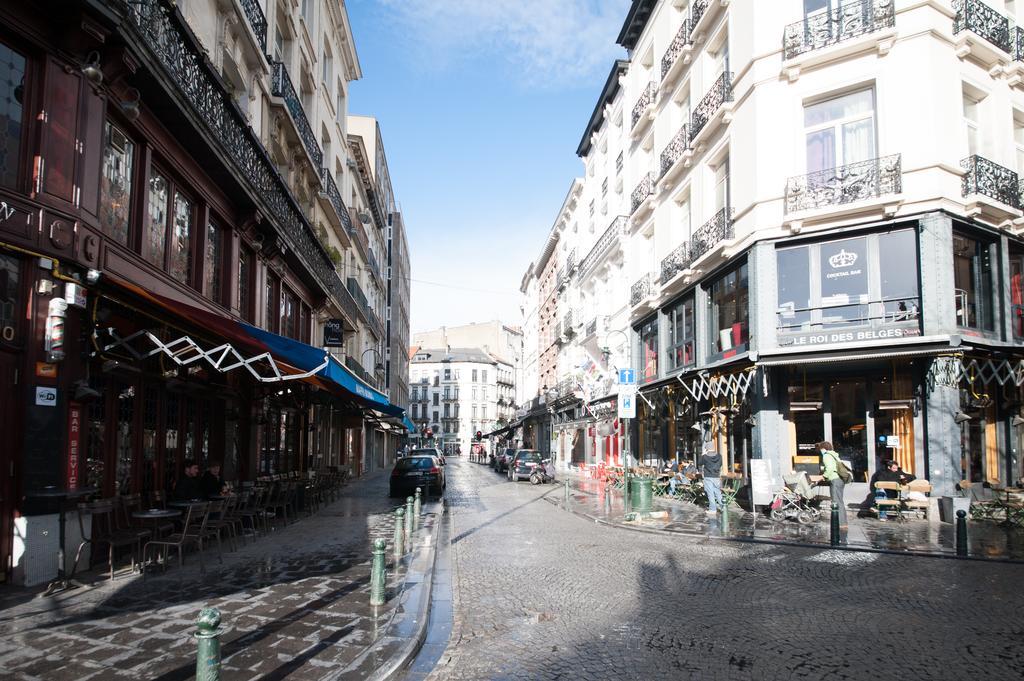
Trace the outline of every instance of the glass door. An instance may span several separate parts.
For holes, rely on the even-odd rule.
[[[830,387],[830,404],[832,424],[832,444],[842,460],[850,462],[855,482],[863,482],[869,479],[872,472],[869,466],[867,451],[867,414],[865,400],[865,381],[852,380],[833,383]]]

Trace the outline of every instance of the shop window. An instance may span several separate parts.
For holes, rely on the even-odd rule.
[[[180,422],[181,414],[180,403],[178,395],[168,392],[165,397],[164,406],[164,421],[165,425],[164,440],[164,488],[169,495],[179,475],[180,447],[181,443],[180,432]]]
[[[266,330],[275,333],[278,331],[279,317],[278,311],[279,301],[279,281],[272,275],[268,274],[266,283],[265,294],[265,316],[264,321]]]
[[[869,301],[869,292],[867,242],[865,237],[855,238],[821,244],[819,250],[819,266],[822,273],[820,280],[821,293],[822,323],[823,328],[833,328],[867,323],[869,316],[867,305]]]
[[[993,287],[992,278],[995,246],[961,233],[953,233],[955,305],[956,321],[958,326],[979,331],[994,331]]]
[[[13,188],[17,186],[19,175],[23,128],[26,63],[25,57],[8,46],[0,42],[0,186]]]
[[[154,172],[150,180],[148,203],[148,219],[144,236],[142,252],[144,258],[156,267],[163,269],[164,263],[166,240],[169,189],[167,180],[158,173]]]
[[[156,488],[156,481],[159,474],[158,463],[158,431],[159,397],[158,389],[154,385],[150,384],[145,386],[143,400],[143,416],[141,484],[137,491],[148,493]]]
[[[224,233],[220,226],[211,221],[207,226],[206,240],[204,253],[203,292],[206,297],[216,302],[221,302],[221,266],[223,254],[223,243]]]
[[[298,303],[294,294],[286,288],[282,287],[280,299],[280,334],[293,339],[298,339]]]
[[[874,114],[874,91],[867,89],[807,105],[804,110],[806,169],[808,174],[874,158],[876,154]]]
[[[18,312],[22,309],[21,300],[20,260],[11,256],[0,253],[0,344],[17,344],[20,340]]]
[[[658,376],[658,327],[657,318],[653,318],[639,327],[638,332],[640,340],[640,346],[641,378],[643,382],[655,380]]]
[[[172,277],[183,284],[189,284],[191,279],[192,259],[191,245],[192,233],[193,209],[192,203],[180,192],[175,192],[174,208],[168,270]]]
[[[255,257],[252,251],[247,247],[243,245],[239,251],[237,290],[237,304],[240,316],[247,321],[252,322],[252,280],[254,269],[253,265]]]
[[[194,204],[181,192],[172,188],[167,178],[155,170],[150,179],[147,222],[143,239],[142,253],[145,259],[154,266],[165,270],[175,279],[184,284],[191,284],[192,260],[192,228],[194,217]]]
[[[667,313],[668,329],[668,368],[672,370],[690,366],[695,363],[695,334],[694,311],[694,298],[690,296],[680,303],[669,309]]]
[[[105,482],[106,470],[107,430],[106,425],[106,408],[107,404],[106,395],[106,381],[103,377],[94,375],[90,382],[90,387],[99,392],[102,397],[92,400],[88,404],[88,427],[86,451],[85,481],[87,486],[106,492]]]
[[[778,289],[778,327],[780,331],[806,331],[811,329],[811,314],[812,302],[808,247],[799,247],[778,250],[777,255]]]
[[[129,242],[129,237],[132,179],[134,167],[135,146],[121,130],[107,121],[104,130],[104,144],[101,186],[100,225],[106,234],[126,247]]]
[[[117,384],[115,396],[117,417],[115,441],[116,472],[114,494],[128,494],[132,489],[135,452],[134,441],[134,417],[136,388],[132,385]]]
[[[746,350],[749,330],[749,312],[748,267],[745,263],[711,283],[709,294],[709,345],[712,354],[727,357]]]
[[[919,303],[920,299],[917,266],[917,255],[918,249],[916,235],[913,230],[902,230],[878,235],[878,245],[881,299],[887,321],[894,322],[916,320],[919,315]]]
[[[1011,251],[1009,258],[1009,286],[1011,322],[1013,338],[1018,342],[1024,340],[1024,278],[1024,252],[1018,251]]]

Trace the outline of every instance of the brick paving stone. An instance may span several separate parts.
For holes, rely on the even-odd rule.
[[[968,678],[983,673],[986,678],[1013,679],[1024,677],[1024,604],[1020,565],[996,562],[964,561],[764,544],[728,543],[693,536],[639,533],[598,524],[565,512],[542,499],[543,495],[561,496],[561,489],[506,481],[488,468],[451,457],[449,468],[449,511],[452,515],[453,629],[446,650],[428,679],[777,679]]]
[[[277,529],[235,552],[225,552],[222,565],[215,549],[206,551],[206,574],[201,573],[196,558],[189,554],[184,570],[173,567],[163,574],[122,576],[111,582],[99,578],[91,589],[78,589],[47,599],[33,598],[30,590],[8,589],[0,595],[0,677],[21,680],[39,679],[188,679],[195,671],[194,621],[201,607],[212,604],[221,610],[224,624],[231,628],[222,638],[225,681],[261,678],[317,679],[342,669],[379,636],[396,600],[379,609],[369,607],[369,548],[376,537],[392,540],[394,511],[399,501],[387,499],[387,475],[380,473],[346,486],[340,499],[314,515]],[[404,567],[389,565],[389,593],[395,593],[404,574]]]

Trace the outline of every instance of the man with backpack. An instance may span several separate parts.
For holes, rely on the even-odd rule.
[[[845,484],[852,481],[852,473],[840,459],[838,453],[833,450],[832,443],[825,441],[817,443],[822,459],[821,467],[823,476],[829,482],[831,493],[831,500],[839,505],[839,521],[841,529],[847,529],[847,518],[844,497]]]

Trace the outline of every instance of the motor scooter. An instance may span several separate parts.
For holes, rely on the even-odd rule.
[[[541,463],[535,466],[532,471],[529,478],[532,485],[538,485],[544,483],[550,483],[555,481],[555,469],[550,459],[544,459]]]

